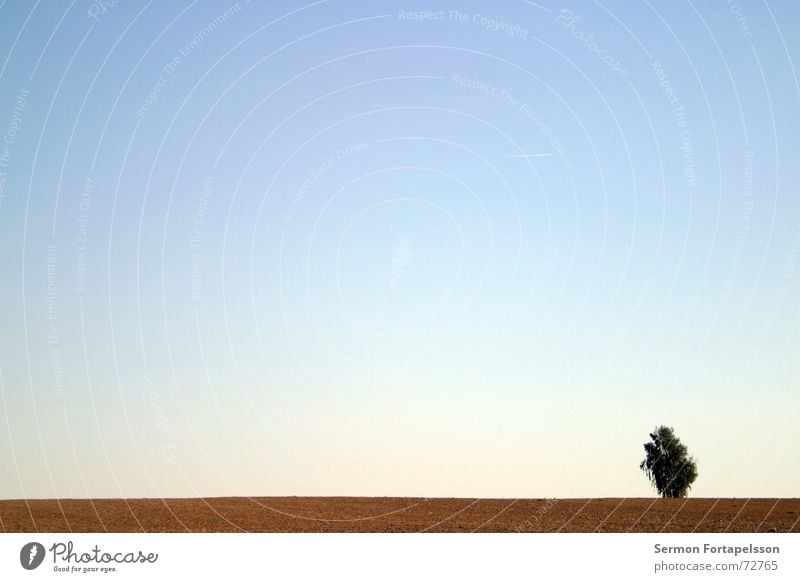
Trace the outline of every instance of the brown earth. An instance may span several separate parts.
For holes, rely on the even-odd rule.
[[[800,499],[516,499],[375,498],[357,497],[279,497],[241,498],[170,499],[24,500],[0,501],[0,531],[11,532],[392,532],[728,532],[800,532]]]

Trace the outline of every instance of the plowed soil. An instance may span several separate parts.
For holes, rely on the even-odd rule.
[[[172,499],[22,500],[0,501],[0,531],[15,532],[601,532],[800,532],[800,499],[517,499],[372,498],[360,497],[281,497],[241,498]]]

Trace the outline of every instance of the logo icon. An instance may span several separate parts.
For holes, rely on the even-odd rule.
[[[20,552],[20,562],[23,568],[27,570],[33,570],[40,566],[45,557],[45,549],[43,545],[37,542],[29,542],[23,546]]]
[[[393,290],[398,283],[402,275],[405,268],[409,263],[413,255],[413,249],[411,237],[406,236],[395,245],[393,249],[393,257],[391,263],[391,269],[390,290]]]

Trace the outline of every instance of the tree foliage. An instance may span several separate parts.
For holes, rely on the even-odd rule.
[[[650,434],[651,441],[643,445],[646,455],[640,466],[654,487],[663,498],[675,498],[686,497],[698,474],[696,462],[688,453],[688,449],[674,433],[673,428],[661,425]]]

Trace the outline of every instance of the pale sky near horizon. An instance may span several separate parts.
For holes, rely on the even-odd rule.
[[[648,434],[659,423],[672,426],[697,460],[700,474],[691,496],[798,497],[800,433],[800,163],[800,5],[796,2],[411,2],[39,2],[0,1],[0,384],[0,498],[321,495],[535,497],[654,496],[639,466]]]

